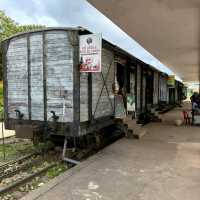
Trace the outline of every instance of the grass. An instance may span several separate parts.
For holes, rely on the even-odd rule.
[[[34,151],[34,147],[32,143],[30,142],[18,142],[20,143],[9,144],[5,144],[5,146],[3,147],[2,143],[0,146],[0,164],[1,162],[2,160],[3,162],[4,153],[4,149],[5,147],[5,161],[11,160],[33,152]]]
[[[66,171],[66,164],[60,163],[59,164],[52,168],[47,171],[46,176],[51,179],[52,179],[57,176],[59,175],[65,171]]]

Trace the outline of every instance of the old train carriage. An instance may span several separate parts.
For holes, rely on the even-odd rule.
[[[165,100],[167,91],[162,73],[146,64],[119,48],[104,40],[102,43],[102,72],[98,73],[80,73],[79,68],[79,36],[90,32],[82,28],[49,28],[45,29],[19,34],[7,39],[3,43],[4,93],[5,127],[8,129],[16,129],[19,137],[32,138],[36,130],[40,130],[45,134],[62,135],[76,137],[80,137],[86,134],[114,123],[115,117],[121,117],[126,115],[128,109],[126,102],[127,95],[131,95],[134,103],[131,109],[136,112],[136,115]],[[116,85],[118,85],[118,91],[116,91]]]
[[[113,92],[113,86],[116,74],[116,66],[123,66],[119,60],[129,60],[134,59],[130,55],[103,39],[102,56],[102,73],[79,73],[79,35],[90,33],[86,30],[81,28],[51,28],[19,34],[8,39],[3,42],[4,89],[5,125],[7,129],[16,129],[19,134],[24,137],[33,137],[34,129],[44,129],[44,133],[50,126],[53,134],[80,136],[113,123],[115,112],[115,100]],[[120,69],[125,73],[126,67]]]

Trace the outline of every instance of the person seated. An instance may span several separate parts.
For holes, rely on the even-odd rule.
[[[193,112],[198,113],[200,113],[200,109],[198,104],[196,104],[198,103],[194,101],[192,104],[192,108]]]

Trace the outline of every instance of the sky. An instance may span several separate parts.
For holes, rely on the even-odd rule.
[[[102,14],[85,0],[0,0],[0,9],[5,11],[7,15],[20,24],[39,24],[54,27],[62,26],[67,27],[74,27],[81,26],[90,30],[95,33],[102,33],[103,38],[116,45],[124,49],[136,57],[160,70],[165,72],[169,74],[173,74],[173,72],[154,57],[135,41],[124,32],[116,25],[110,20]]]

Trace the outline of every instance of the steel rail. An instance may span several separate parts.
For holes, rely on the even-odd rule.
[[[57,165],[54,163],[53,163],[39,171],[36,172],[20,180],[15,182],[12,184],[5,187],[1,189],[0,190],[0,196],[15,188],[20,186],[21,185],[22,185],[36,177],[44,173],[49,169]]]
[[[0,173],[6,169],[7,167],[11,167],[9,166],[19,162],[23,162],[23,161],[28,159],[32,157],[41,154],[37,152],[35,152],[30,154],[29,154],[15,160],[10,161],[2,165],[0,165]]]
[[[34,166],[32,165],[36,165],[41,162],[38,160],[37,160],[33,162],[28,161],[30,162],[25,163],[18,167],[13,167],[13,169],[9,171],[6,171],[5,173],[5,171],[0,174],[0,181],[1,181],[6,178],[13,176],[17,173],[21,171],[26,170],[28,168]]]

